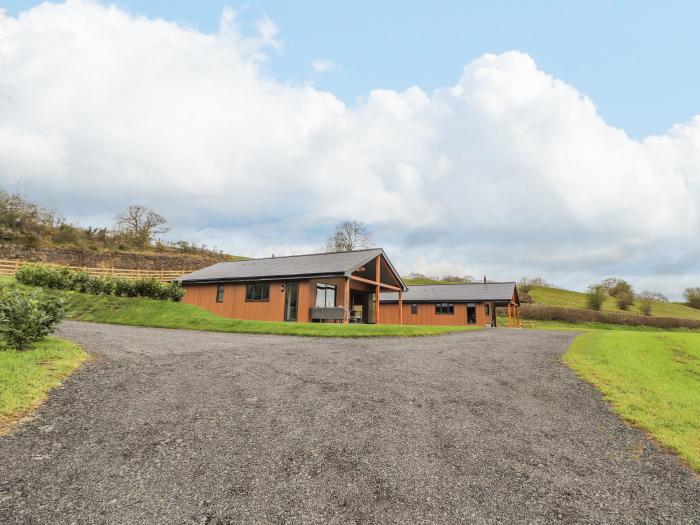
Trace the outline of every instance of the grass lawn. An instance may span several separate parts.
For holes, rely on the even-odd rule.
[[[608,330],[585,333],[577,337],[563,358],[579,375],[602,391],[605,397],[622,417],[648,432],[662,444],[674,450],[695,469],[700,471],[700,334],[689,332]]]
[[[222,317],[196,306],[180,303],[140,298],[126,298],[50,290],[46,292],[66,297],[66,312],[69,319],[84,321],[152,327],[203,330],[225,332],[334,337],[417,336],[438,335],[453,332],[478,329],[472,326],[418,326],[303,323],[296,323],[238,320]],[[0,279],[0,286],[20,286],[11,278]]]
[[[49,390],[60,385],[62,380],[71,374],[88,356],[82,349],[70,342],[52,338],[48,338],[32,346],[31,350],[21,352],[13,350],[0,350],[0,434],[9,430],[18,419],[30,412],[45,400]]]
[[[657,327],[637,325],[625,325],[594,322],[585,322],[579,323],[558,321],[540,320],[528,320],[521,320],[523,329],[552,330],[575,331],[584,332],[602,330],[608,331],[612,330],[652,332],[666,332],[695,333],[700,334],[700,330],[696,330],[684,328],[671,328],[661,329]],[[498,317],[498,325],[503,327],[507,326],[506,318]]]
[[[555,288],[543,287],[533,287],[529,293],[535,303],[539,304],[573,308],[586,308],[586,294],[579,292]],[[652,316],[669,317],[688,319],[700,319],[700,310],[692,308],[680,303],[666,303],[654,301],[652,304]],[[623,312],[617,308],[614,298],[607,297],[601,311],[618,312]],[[641,315],[639,305],[636,301],[626,313]]]

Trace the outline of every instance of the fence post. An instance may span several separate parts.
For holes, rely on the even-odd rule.
[[[20,265],[20,262],[18,258],[15,262],[15,272],[16,274],[19,269]]]

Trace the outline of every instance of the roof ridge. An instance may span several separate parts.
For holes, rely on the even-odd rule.
[[[285,258],[300,257],[304,257],[324,255],[365,252],[369,251],[378,250],[385,251],[380,246],[375,248],[368,248],[357,250],[342,251],[328,252],[320,252],[305,254],[290,255],[252,258],[244,260],[234,261],[223,261],[226,263],[231,263],[246,262],[262,260],[279,259]]]

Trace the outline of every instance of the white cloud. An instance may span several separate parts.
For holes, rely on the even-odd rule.
[[[400,92],[378,89],[350,108],[330,93],[280,82],[260,70],[268,52],[281,48],[276,27],[268,18],[258,23],[256,36],[242,36],[233,11],[224,10],[219,31],[210,35],[161,20],[151,20],[92,2],[73,1],[59,5],[45,3],[19,16],[0,18],[0,83],[7,95],[0,99],[0,183],[83,220],[106,221],[121,207],[136,201],[155,207],[170,219],[173,236],[187,237],[246,255],[280,254],[317,248],[335,220],[354,217],[367,222],[403,271],[458,271],[500,279],[540,274],[559,284],[582,287],[594,279],[614,274],[676,294],[683,286],[700,283],[698,248],[700,237],[700,116],[663,134],[638,141],[603,122],[592,102],[571,86],[542,72],[528,55],[517,52],[483,56],[468,64],[456,84],[428,93],[416,87]]]
[[[338,69],[338,65],[334,61],[330,60],[320,59],[312,61],[311,65],[313,70],[319,73],[328,72]]]

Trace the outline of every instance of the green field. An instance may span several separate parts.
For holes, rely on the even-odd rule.
[[[584,293],[561,289],[546,287],[534,287],[528,292],[534,303],[539,304],[572,308],[586,308],[586,294]],[[652,304],[652,315],[662,317],[671,317],[687,319],[696,319],[700,320],[700,310],[692,308],[680,303],[667,303],[654,301]],[[617,308],[614,298],[608,297],[603,306],[602,310],[612,312],[623,312]],[[641,315],[638,302],[637,302],[628,309],[627,313]]]
[[[45,399],[48,391],[58,385],[88,358],[87,354],[73,343],[53,338],[48,338],[33,345],[32,349],[26,351],[0,350],[0,434],[9,430],[17,419],[31,412]]]
[[[614,409],[625,419],[648,432],[661,444],[674,450],[695,469],[700,471],[700,334],[659,331],[608,330],[585,333],[576,338],[564,358],[577,374],[601,390]]]
[[[420,336],[437,335],[459,331],[478,329],[472,326],[418,326],[303,323],[296,323],[238,320],[219,316],[196,306],[180,303],[141,298],[127,298],[50,290],[45,290],[49,293],[59,295],[67,299],[66,312],[69,319],[85,321],[127,325],[242,333],[257,333],[287,335],[337,337]],[[12,278],[0,279],[0,286],[18,286]]]

